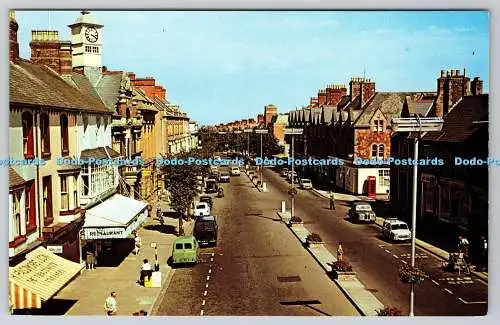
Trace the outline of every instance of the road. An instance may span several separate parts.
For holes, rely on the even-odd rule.
[[[301,217],[309,231],[318,233],[327,244],[328,250],[335,252],[339,241],[343,242],[344,258],[351,263],[361,282],[382,302],[386,305],[400,308],[407,315],[409,310],[409,285],[403,283],[399,280],[398,273],[399,268],[405,263],[410,263],[411,244],[389,243],[380,236],[380,228],[376,225],[360,225],[349,222],[346,218],[349,203],[336,202],[336,211],[329,210],[329,203],[327,199],[315,195],[312,191],[298,190],[295,202],[295,215]],[[486,315],[487,311],[488,290],[487,285],[475,277],[459,276],[455,273],[446,273],[441,270],[442,261],[417,247],[416,254],[416,263],[430,275],[430,279],[419,285],[415,285],[415,306],[414,313],[418,316],[440,316]],[[287,192],[291,185],[275,171],[266,169],[264,173],[264,180],[268,183],[269,193],[276,201],[277,206],[281,200],[288,200]]]
[[[177,268],[163,297],[156,315],[201,316],[269,316],[360,315],[357,311],[294,236],[279,220],[276,214],[280,202],[274,196],[258,192],[245,175],[237,177],[231,177],[231,184],[225,184],[225,198],[215,199],[214,214],[218,216],[219,228],[219,239],[217,247],[202,249],[202,262],[191,268]]]

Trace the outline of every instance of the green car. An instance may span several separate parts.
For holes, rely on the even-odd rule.
[[[176,239],[173,244],[172,256],[172,260],[173,264],[177,264],[190,263],[196,264],[198,260],[199,250],[199,245],[197,241],[194,236],[183,236]]]

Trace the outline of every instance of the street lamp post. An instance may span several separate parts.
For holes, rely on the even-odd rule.
[[[267,133],[270,132],[266,129],[258,129],[254,131],[258,134],[260,134],[260,156],[262,160],[263,158],[263,139],[262,135]],[[260,178],[261,184],[263,184],[262,173],[263,165],[263,161],[261,166],[259,166],[260,172]]]
[[[414,138],[414,154],[413,177],[413,187],[412,210],[412,229],[411,252],[411,264],[412,270],[415,266],[416,231],[417,197],[418,164],[418,148],[421,136],[423,132],[436,132],[441,131],[444,122],[442,118],[438,117],[420,117],[416,115],[415,117],[405,118],[394,118],[391,123],[393,132],[415,132],[416,134]],[[414,283],[411,283],[410,298],[410,309],[409,316],[414,316]]]
[[[295,216],[294,215],[294,183],[295,179],[294,172],[294,164],[295,166],[294,159],[294,136],[296,135],[300,135],[303,133],[303,129],[299,128],[285,128],[284,130],[284,134],[287,135],[287,134],[292,136],[292,147],[291,145],[292,153],[292,161],[291,172],[292,176],[291,189],[291,217]]]
[[[249,135],[252,131],[253,133],[253,130],[249,128],[243,130],[245,131],[243,132],[247,133],[247,153],[246,155],[248,159],[249,156]]]

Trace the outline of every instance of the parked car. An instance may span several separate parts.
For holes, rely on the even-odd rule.
[[[227,172],[221,172],[219,177],[219,181],[222,183],[226,183],[230,182],[230,174]]]
[[[194,237],[196,238],[200,245],[216,246],[217,240],[217,225],[215,216],[202,216],[195,221],[193,232]]]
[[[367,222],[374,223],[376,219],[376,216],[372,209],[371,205],[367,202],[355,202],[351,208],[348,215],[350,219],[356,222]]]
[[[195,203],[194,215],[195,217],[200,216],[205,216],[210,215],[210,208],[209,203],[205,202],[200,202],[196,204]]]
[[[299,184],[300,188],[305,189],[311,189],[313,188],[312,183],[310,179],[300,179]]]
[[[231,167],[231,176],[240,176],[240,171],[239,167]]]
[[[280,175],[283,177],[287,177],[289,171],[288,168],[283,168],[281,171]]]
[[[200,196],[199,202],[205,202],[209,204],[210,209],[212,209],[213,205],[212,197],[210,196]]]
[[[384,221],[382,228],[382,233],[383,237],[393,241],[407,241],[411,240],[412,234],[408,227],[406,223],[396,218],[389,218]]]
[[[199,250],[199,244],[194,236],[183,236],[175,239],[173,244],[172,253],[172,260],[173,264],[190,263],[195,264],[198,262]]]
[[[292,178],[292,174],[293,176],[298,176],[297,172],[295,171],[293,171],[293,174],[292,171],[289,171],[287,175],[287,178],[290,182]]]
[[[206,181],[205,193],[216,193],[218,188],[218,185],[216,180],[211,178]]]

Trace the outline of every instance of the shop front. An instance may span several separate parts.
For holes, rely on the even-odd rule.
[[[83,228],[82,259],[85,260],[88,252],[94,255],[98,265],[115,266],[133,249],[133,234],[148,217],[148,203],[140,201],[117,194],[98,205],[86,211],[85,222]]]

